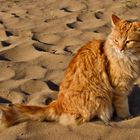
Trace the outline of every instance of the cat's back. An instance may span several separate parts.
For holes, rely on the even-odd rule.
[[[76,65],[72,62],[74,61],[77,62],[77,66],[79,64],[80,67],[78,67],[82,69],[82,65],[80,64],[83,64],[87,69],[88,67],[88,71],[92,70],[93,66],[95,70],[98,66],[97,67],[98,63],[100,66],[100,70],[102,66],[99,64],[103,64],[105,60],[104,47],[104,42],[106,41],[99,39],[93,39],[93,40],[89,42],[81,48],[79,50],[75,57],[70,64],[71,65]]]
[[[61,89],[65,90],[64,89],[68,90],[70,88],[74,89],[81,88],[81,89],[86,86],[87,83],[89,86],[90,82],[89,81],[95,80],[99,81],[99,79],[102,79],[100,74],[104,72],[105,70],[105,62],[104,47],[104,40],[94,39],[88,43],[78,50],[77,54],[74,57],[70,63],[66,71],[65,76],[62,83],[61,82],[60,91]],[[77,86],[78,84],[78,88]]]
[[[104,42],[106,41],[99,39],[94,39],[92,40],[79,49],[75,56],[73,58],[71,62],[70,62],[68,67],[66,71],[66,76],[69,73],[74,73],[79,69],[83,70],[83,65],[88,68],[89,66],[90,68],[88,71],[90,71],[91,68],[91,65],[93,66],[95,65],[94,62],[97,63],[94,61],[97,61],[99,63],[103,61],[104,60],[103,56],[104,58]],[[89,63],[90,62],[92,63]]]
[[[87,52],[92,51],[90,52],[94,53],[95,56],[99,55],[103,52],[104,42],[106,41],[99,39],[95,39],[95,38],[89,42],[80,49],[79,50],[77,54],[77,55],[83,51],[89,51]]]

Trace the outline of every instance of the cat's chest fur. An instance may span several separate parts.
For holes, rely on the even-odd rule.
[[[133,57],[129,56],[117,56],[119,55],[115,52],[111,53],[113,52],[110,50],[108,50],[107,55],[110,55],[108,56],[109,62],[109,67],[108,71],[110,80],[113,87],[120,92],[128,93],[130,89],[131,89],[133,84],[139,75],[140,73],[140,64],[139,60]]]

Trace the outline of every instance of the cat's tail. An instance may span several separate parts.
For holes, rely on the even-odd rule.
[[[58,121],[62,113],[62,109],[57,102],[53,102],[46,106],[34,106],[24,105],[14,104],[10,106],[4,106],[0,105],[0,130],[1,130],[12,125],[29,120],[45,121]]]

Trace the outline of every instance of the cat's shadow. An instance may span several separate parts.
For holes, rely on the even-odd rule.
[[[131,115],[135,116],[139,116],[140,114],[140,87],[137,85],[136,84],[133,88],[131,93],[129,97],[128,98],[130,111]]]

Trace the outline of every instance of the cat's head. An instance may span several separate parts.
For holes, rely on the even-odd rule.
[[[136,21],[123,20],[116,16],[117,15],[112,15],[112,19],[111,17],[112,23],[112,31],[110,35],[109,36],[108,41],[109,39],[109,43],[113,48],[114,46],[115,51],[119,54],[127,55],[130,54],[128,55],[133,55],[137,53],[139,53],[140,55],[140,22]]]

